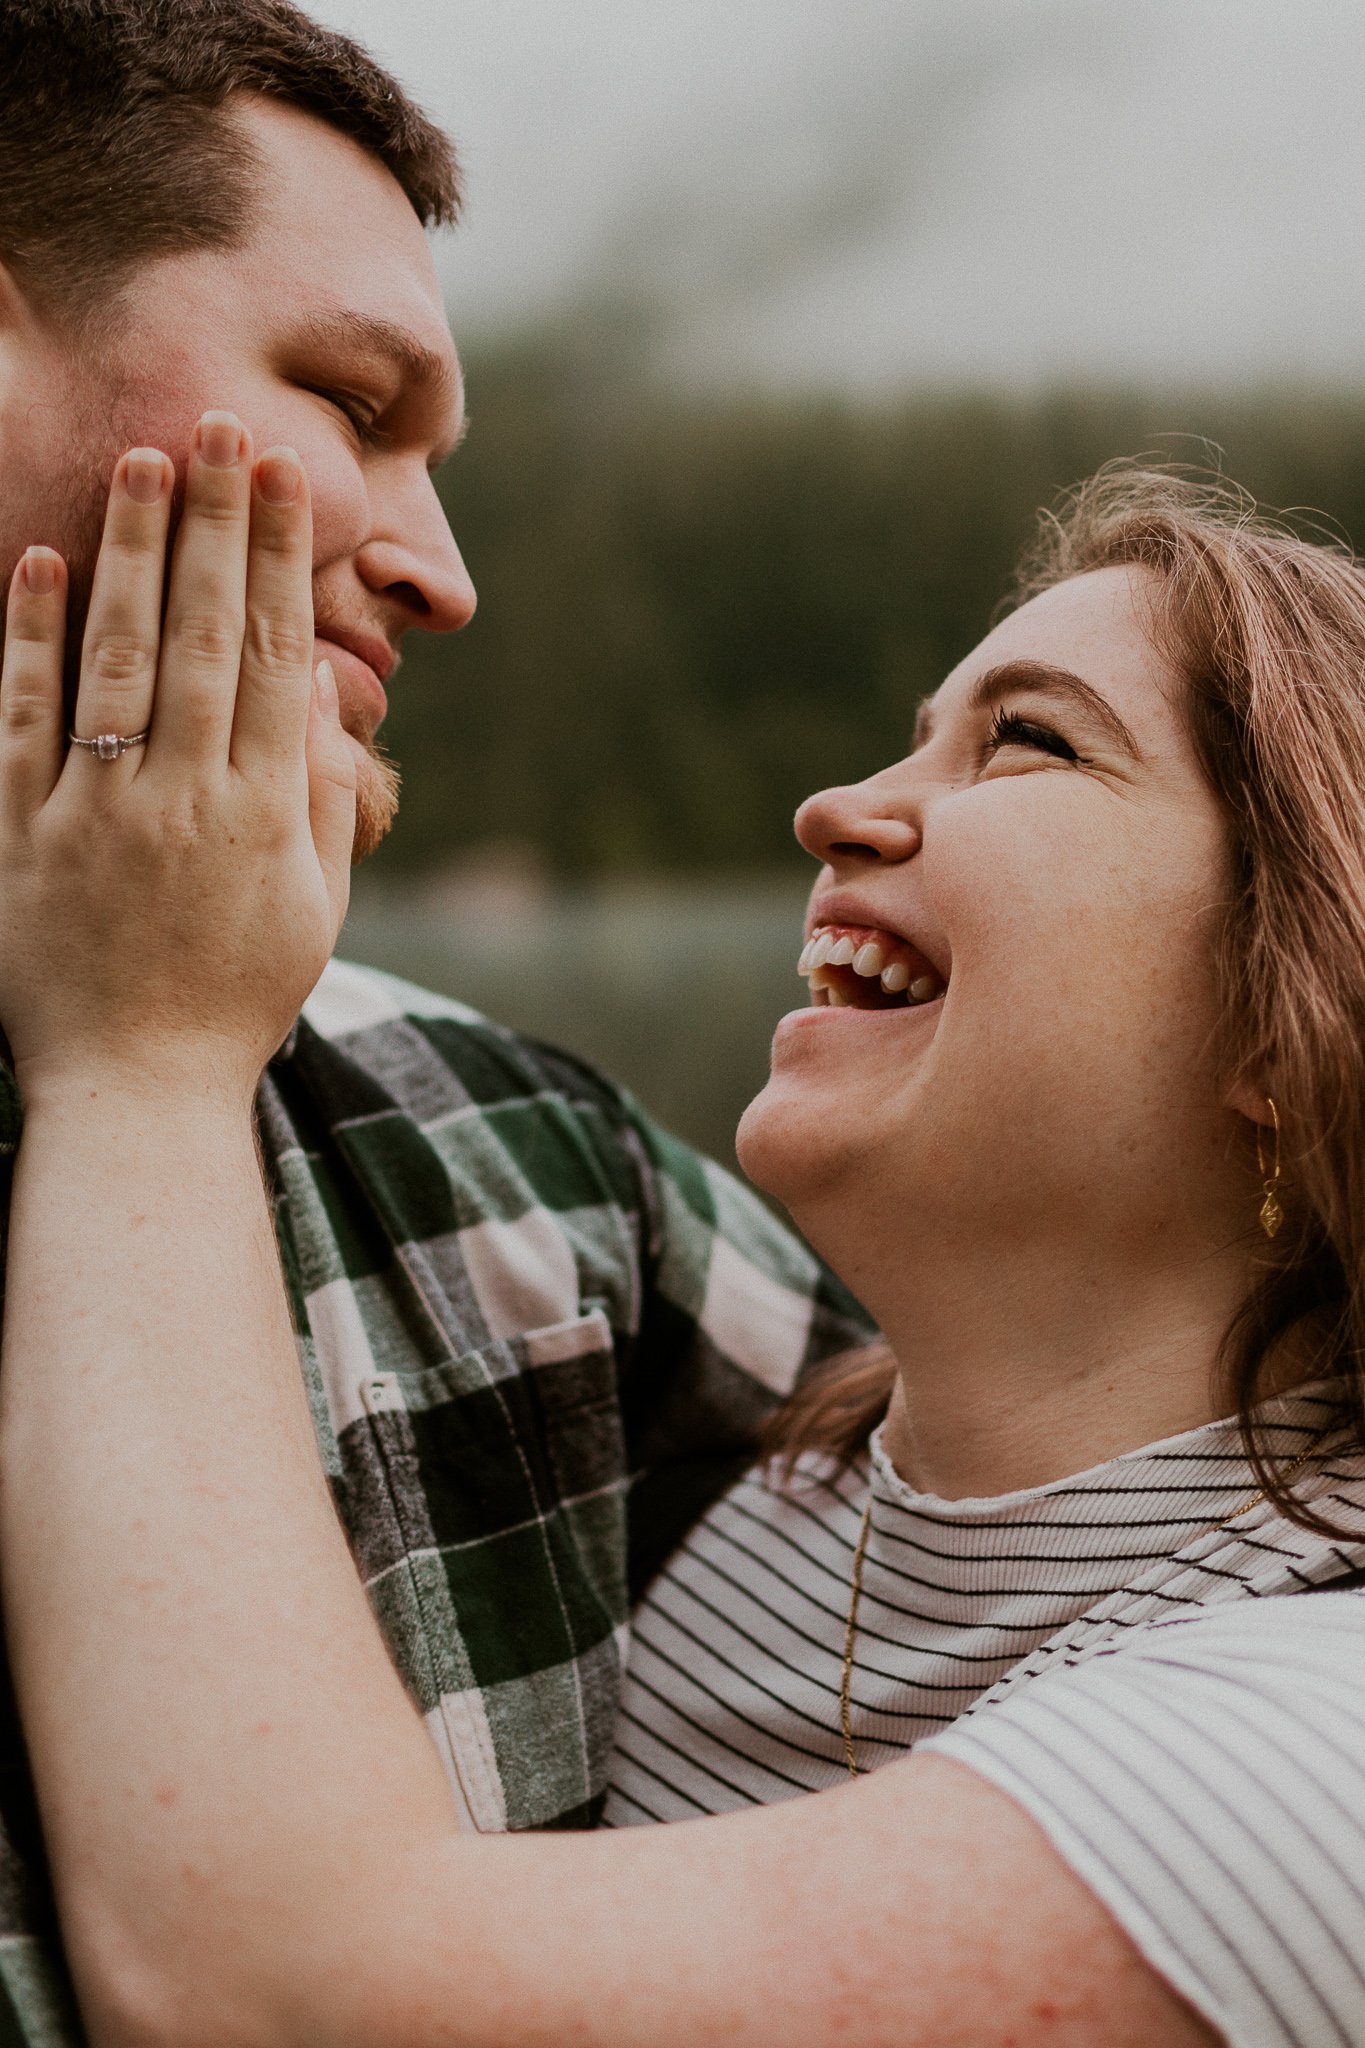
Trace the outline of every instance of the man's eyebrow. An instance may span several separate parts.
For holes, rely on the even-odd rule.
[[[971,687],[967,701],[969,710],[977,713],[990,708],[1011,693],[1022,691],[1066,699],[1101,726],[1119,748],[1133,760],[1141,759],[1140,750],[1130,729],[1107,699],[1079,675],[1056,665],[1025,660],[1018,660],[998,665],[982,674]],[[932,703],[922,703],[915,722],[914,745],[922,745],[930,736],[933,724]]]
[[[398,370],[406,384],[417,387],[439,405],[454,408],[461,402],[462,386],[458,370],[450,358],[427,347],[408,328],[381,316],[343,310],[311,314],[296,331],[296,339],[307,346],[363,356]],[[443,461],[459,447],[468,423],[464,421],[456,434],[434,460]]]

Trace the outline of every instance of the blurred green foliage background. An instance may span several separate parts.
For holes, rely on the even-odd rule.
[[[790,836],[793,808],[813,788],[862,776],[904,752],[917,703],[985,631],[1037,509],[1115,455],[1147,453],[1224,470],[1267,503],[1294,508],[1365,540],[1365,397],[1284,390],[1215,398],[1115,390],[911,399],[880,405],[685,396],[633,374],[629,338],[606,329],[562,341],[507,344],[468,363],[471,437],[440,480],[443,498],[481,595],[475,622],[455,641],[412,636],[384,733],[406,777],[400,824],[358,884],[343,950],[457,994],[507,1021],[600,1058],[688,1136],[724,1155],[741,1106],[762,1080],[772,1022],[803,993],[793,973],[808,863]]]
[[[521,842],[558,878],[718,873],[800,862],[789,832],[794,805],[815,786],[864,774],[903,752],[917,702],[983,634],[1037,508],[1112,456],[1150,452],[1201,464],[1220,446],[1227,473],[1273,504],[1312,507],[1365,537],[1365,399],[1281,394],[1215,400],[1090,391],[1013,401],[996,396],[912,400],[880,407],[674,397],[616,370],[609,342],[506,349],[468,365],[471,437],[440,480],[447,509],[481,595],[475,622],[453,642],[412,636],[385,733],[407,776],[402,819],[374,872],[409,875],[487,841]]]

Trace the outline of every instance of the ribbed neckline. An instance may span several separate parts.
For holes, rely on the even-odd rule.
[[[932,1513],[936,1519],[970,1521],[1026,1518],[1034,1504],[1051,1505],[1068,1496],[1106,1490],[1132,1492],[1152,1483],[1153,1469],[1160,1475],[1165,1492],[1183,1464],[1191,1491],[1199,1489],[1198,1470],[1240,1461],[1244,1476],[1250,1480],[1236,1417],[1224,1417],[1123,1453],[1090,1468],[1038,1486],[992,1496],[945,1497],[917,1491],[897,1472],[884,1443],[886,1423],[880,1424],[869,1441],[876,1496],[914,1512]],[[1286,1433],[1297,1444],[1321,1427],[1328,1383],[1314,1382],[1270,1401],[1257,1413],[1268,1428]]]
[[[873,1506],[866,1564],[874,1585],[879,1567],[901,1574],[909,1564],[930,1580],[964,1589],[957,1568],[970,1566],[972,1591],[1018,1593],[1024,1580],[1035,1592],[1076,1588],[1077,1567],[1091,1596],[1121,1585],[1144,1563],[1176,1556],[1233,1517],[1257,1491],[1235,1418],[1229,1416],[1121,1454],[1109,1461],[1043,1485],[991,1497],[950,1499],[915,1491],[894,1469],[879,1428],[868,1447]],[[1272,1442],[1290,1458],[1323,1426],[1326,1389],[1318,1384],[1278,1398],[1262,1411]]]

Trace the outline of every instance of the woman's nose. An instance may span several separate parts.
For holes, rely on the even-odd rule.
[[[920,826],[903,805],[888,800],[890,793],[878,790],[874,781],[820,791],[805,801],[796,814],[794,829],[801,846],[823,863],[835,868],[842,862],[899,862],[915,854],[921,842]]]

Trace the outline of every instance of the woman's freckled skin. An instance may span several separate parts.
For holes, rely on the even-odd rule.
[[[862,784],[817,795],[798,814],[798,837],[823,865],[816,895],[848,892],[862,922],[908,933],[951,967],[946,997],[927,1011],[796,1011],[778,1027],[771,1079],[740,1125],[739,1156],[750,1176],[779,1197],[885,1328],[901,1363],[903,1388],[923,1420],[940,1410],[945,1440],[988,1423],[1012,1383],[1000,1366],[1003,1314],[1023,1380],[1092,1381],[1096,1401],[1123,1332],[1171,1319],[1191,1424],[1209,1418],[1209,1352],[1245,1287],[1245,1186],[1226,1087],[1212,1052],[1219,1012],[1215,939],[1230,880],[1225,824],[1179,718],[1179,681],[1150,639],[1146,572],[1105,568],[1056,586],[1008,617],[937,691],[929,742]],[[974,708],[971,688],[988,670],[1031,661],[1081,676],[1129,727],[1138,752],[1133,760],[1093,714],[1042,693],[1008,695],[1004,709],[1060,733],[1076,760],[1021,744],[989,745],[993,711]],[[1109,1425],[1124,1442],[1147,1440],[1142,1414],[1114,1414]],[[1021,1333],[1038,1327],[1037,1356]]]
[[[781,1133],[764,1123],[787,1079],[781,1053],[772,1084],[745,1118],[745,1152],[765,1158],[764,1141],[784,1139],[782,1164],[798,1179],[802,1153],[823,1170],[835,1148],[848,1153],[851,1183],[876,1177],[885,1196],[916,1176],[916,1154],[952,1134],[964,1174],[988,1162],[961,1142],[989,1118],[993,1144],[1006,1138],[1028,1183],[1073,1181],[1069,1171],[1050,1174],[1038,1143],[1085,1148],[1088,1107],[1104,1122],[1107,1147],[1139,1161],[1151,1156],[1153,1106],[1141,1085],[1143,1073],[1191,1075],[1214,999],[1207,905],[1224,887],[1224,827],[1154,670],[1158,665],[1129,593],[1128,571],[1102,571],[1058,587],[1007,620],[946,682],[936,698],[936,735],[930,745],[851,791],[832,792],[804,807],[803,836],[837,885],[855,889],[896,928],[925,933],[952,962],[951,985],[938,1032],[911,1060],[893,1042],[842,1029],[805,1053],[783,1100]],[[1036,753],[1004,749],[977,772],[979,729],[963,707],[972,680],[985,670],[1017,655],[1104,676],[1106,689],[1145,747],[1136,782],[1119,786],[1101,755],[1095,769],[1076,769]],[[832,853],[831,842],[862,846],[877,812],[906,816],[923,839],[901,860]],[[839,1094],[839,1118],[815,1131],[816,1097]],[[1081,739],[1075,716],[1065,716],[1066,736]],[[1036,716],[1063,717],[1040,702]]]

